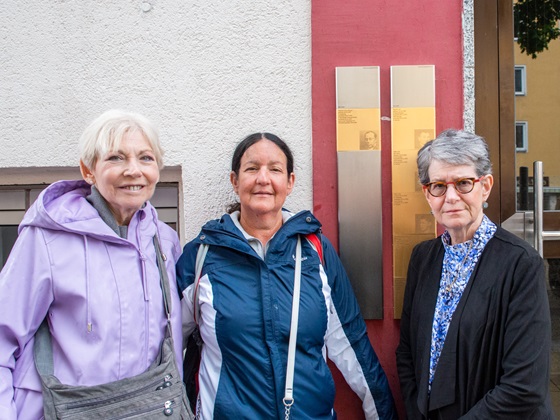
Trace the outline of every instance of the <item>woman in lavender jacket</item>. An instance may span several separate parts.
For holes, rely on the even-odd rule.
[[[44,190],[25,216],[19,228],[19,236],[0,276],[0,419],[40,419],[43,415],[41,383],[33,361],[34,334],[46,317],[52,337],[54,373],[62,383],[70,385],[98,385],[143,373],[156,358],[165,332],[166,322],[153,237],[158,236],[166,262],[174,309],[180,308],[175,279],[175,263],[181,251],[176,232],[158,220],[156,211],[148,201],[153,195],[162,165],[162,153],[157,133],[152,124],[140,115],[114,110],[105,113],[92,122],[82,135],[80,165],[84,180],[56,182]],[[174,337],[181,337],[180,315],[177,309],[171,316]],[[176,360],[181,360],[181,339],[175,341]]]

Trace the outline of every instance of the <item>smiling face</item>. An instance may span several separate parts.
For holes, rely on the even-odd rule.
[[[92,171],[80,162],[82,175],[87,182],[94,185],[107,202],[111,211],[119,225],[128,225],[134,213],[142,207],[152,196],[159,178],[159,170],[155,155],[148,141],[140,131],[134,130],[126,133],[123,138],[118,149],[99,157]]]
[[[286,156],[278,146],[269,140],[264,139],[255,143],[245,151],[242,157],[238,174],[232,171],[230,177],[235,193],[238,194],[241,207],[241,214],[243,218],[254,222],[265,217],[271,217],[277,221],[282,219],[281,210],[287,196],[291,193],[294,183],[295,177],[294,173],[288,174]]]
[[[483,204],[487,199],[493,186],[493,175],[485,175],[480,182],[475,182],[473,190],[469,193],[464,194],[458,193],[453,184],[448,185],[446,193],[440,197],[434,197],[424,188],[424,193],[437,222],[446,228],[450,234],[453,244],[465,242],[473,237],[483,218]],[[458,166],[435,160],[429,166],[429,176],[430,182],[451,182],[461,178],[478,178],[474,167],[467,165]]]

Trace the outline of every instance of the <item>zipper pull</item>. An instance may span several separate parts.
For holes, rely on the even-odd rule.
[[[164,407],[163,414],[168,417],[172,415],[173,414],[173,410],[172,406],[173,402],[171,401],[167,401],[164,403]]]

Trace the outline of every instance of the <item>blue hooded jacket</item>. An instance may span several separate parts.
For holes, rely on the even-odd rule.
[[[193,298],[196,254],[201,242],[210,245],[199,283],[200,331],[204,343],[199,374],[199,397],[198,410],[202,418],[234,418],[238,419],[281,418],[284,412],[283,403],[294,277],[295,251],[298,235],[318,234],[322,241],[324,262],[309,241],[302,240],[301,294],[294,376],[294,404],[291,411],[292,419],[327,419],[336,418],[333,408],[335,393],[334,381],[326,361],[326,355],[335,363],[349,384],[362,400],[366,418],[396,418],[393,401],[386,378],[369,340],[360,310],[345,271],[332,245],[320,232],[320,222],[308,211],[303,211],[287,219],[270,241],[264,260],[256,253],[228,214],[205,225],[198,237],[186,245],[177,265],[178,286],[182,293],[184,334],[190,334],[195,327],[193,315]]]

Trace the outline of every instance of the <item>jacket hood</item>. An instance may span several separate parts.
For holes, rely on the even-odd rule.
[[[246,249],[247,253],[251,248],[244,238],[242,233],[237,227],[229,214],[224,214],[221,218],[209,221],[202,228],[200,233],[194,241],[200,243],[205,243],[212,245],[234,247],[240,250]],[[274,236],[274,242],[279,241],[283,242],[291,236],[299,234],[306,235],[312,233],[319,233],[321,229],[321,224],[310,211],[305,210],[291,216],[281,227]]]
[[[91,192],[91,186],[83,180],[72,180],[70,181],[59,181],[52,184],[43,190],[35,202],[26,213],[19,227],[19,233],[25,226],[30,226],[76,233],[84,236],[95,237],[105,240],[113,240],[118,238],[114,232],[100,217],[98,211],[85,199]]]

